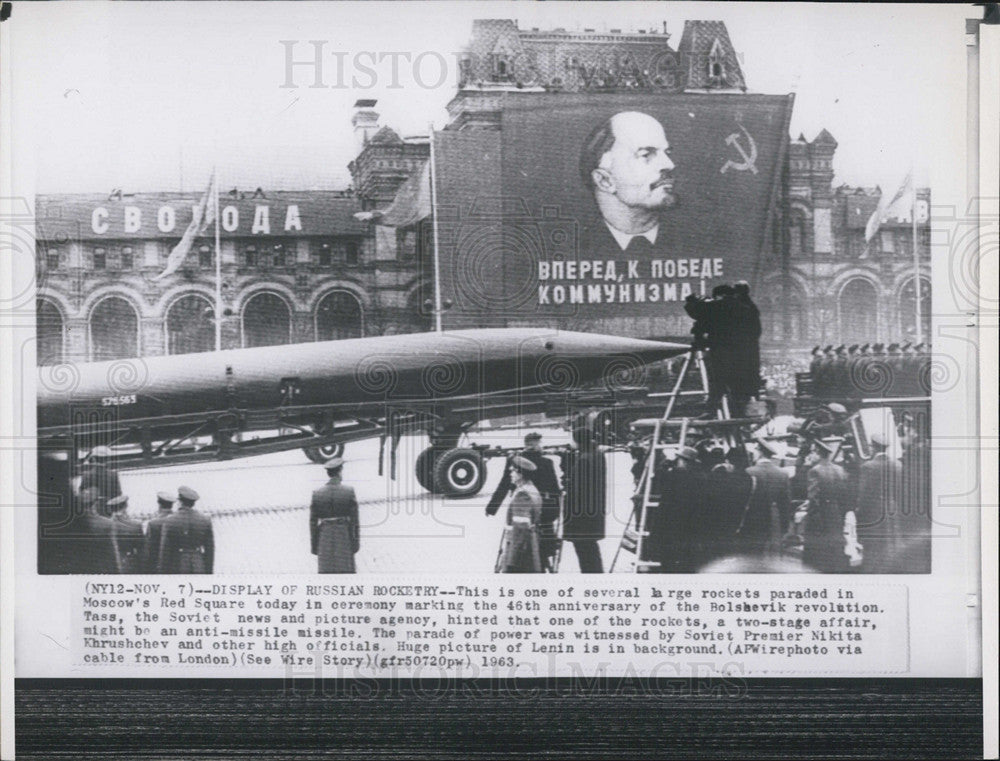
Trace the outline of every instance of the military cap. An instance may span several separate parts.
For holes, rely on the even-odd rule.
[[[175,500],[175,496],[169,492],[161,491],[157,493],[156,497],[159,502],[170,503],[172,504]]]
[[[827,405],[827,409],[834,414],[843,415],[847,414],[847,410],[842,404],[834,402]]]
[[[888,442],[887,438],[883,433],[879,432],[874,432],[870,437],[871,443],[877,446],[884,448],[888,448]]]
[[[523,472],[532,472],[537,470],[537,466],[532,462],[526,458],[519,456],[514,456],[510,462],[513,467]]]
[[[344,465],[344,460],[340,457],[335,457],[324,464],[325,469],[328,471],[340,469]]]
[[[677,457],[693,462],[698,462],[699,459],[697,450],[689,446],[684,446],[677,452]]]
[[[97,458],[108,458],[112,456],[112,453],[109,447],[101,445],[94,448],[91,452],[91,456]]]
[[[849,354],[853,354],[857,352],[859,348],[859,344],[852,344],[848,349]]]
[[[811,350],[811,354],[815,356],[822,352],[821,351],[821,346],[817,345]]]
[[[834,350],[838,355],[844,353],[846,346],[845,344],[842,344],[837,347]]]
[[[107,506],[112,508],[117,509],[127,504],[128,499],[126,495],[123,494],[107,501]]]
[[[889,345],[888,350],[891,353],[895,353],[899,351],[900,345],[897,343],[893,343]]]
[[[526,443],[530,441],[538,441],[542,439],[542,434],[536,431],[532,431],[525,435],[524,440]]]
[[[881,353],[886,345],[883,343],[875,343],[872,348],[875,353]]]
[[[832,351],[833,349],[833,345],[831,344],[832,345],[827,345],[823,350],[824,353],[828,353]]]
[[[197,501],[201,496],[193,489],[187,486],[181,486],[178,490],[178,499],[193,502]]]

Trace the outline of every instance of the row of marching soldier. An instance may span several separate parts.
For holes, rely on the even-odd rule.
[[[71,499],[71,513],[54,525],[44,525],[41,547],[46,557],[47,572],[69,574],[211,574],[214,566],[214,537],[211,519],[193,507],[199,498],[198,492],[182,485],[175,495],[165,492],[157,493],[157,514],[143,523],[129,515],[129,499],[122,491],[118,474],[109,464],[112,452],[106,447],[97,447],[91,453],[83,469],[78,494]]]
[[[893,343],[889,344],[876,343],[862,345],[813,347],[809,373],[812,381],[812,395],[821,398],[909,397],[927,397],[930,393],[931,354],[929,346],[923,343],[917,345]]]

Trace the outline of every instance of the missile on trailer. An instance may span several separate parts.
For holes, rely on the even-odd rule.
[[[411,334],[63,365],[39,368],[37,402],[39,434],[65,434],[70,429],[73,411],[112,408],[117,422],[221,413],[233,409],[253,410],[330,405],[361,414],[390,403],[439,403],[454,399],[523,391],[568,391],[603,378],[612,383],[636,377],[644,365],[690,351],[687,345],[596,334],[538,329],[503,328]]]

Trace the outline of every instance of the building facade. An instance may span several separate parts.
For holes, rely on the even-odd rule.
[[[229,192],[220,198],[222,349],[428,330],[431,325],[427,297],[433,290],[424,180],[430,147],[426,137],[406,138],[380,123],[375,100],[358,100],[352,120],[357,157],[349,164],[354,188],[342,191]],[[41,364],[209,351],[215,348],[215,231],[204,230],[179,270],[162,278],[167,258],[195,213],[200,193],[117,194],[43,195],[36,199],[38,254],[38,360]],[[776,358],[817,345],[914,340],[918,299],[926,341],[930,322],[929,190],[917,190],[915,205],[919,276],[914,278],[914,226],[907,212],[888,217],[870,243],[865,241],[865,226],[881,200],[880,188],[833,187],[836,140],[824,129],[813,140],[791,139],[770,250],[763,252],[755,296],[764,316],[763,350]],[[467,52],[461,57],[459,89],[449,105],[449,130],[498,130],[504,92],[646,91],[664,98],[675,92],[736,93],[747,91],[739,58],[722,21],[687,21],[675,49],[665,28],[640,30],[521,30],[512,19],[475,20]]]
[[[790,143],[784,206],[787,260],[787,282],[780,250],[767,255],[757,299],[763,313],[772,315],[763,346],[776,356],[788,348],[803,349],[818,345],[913,342],[917,339],[916,312],[919,297],[922,341],[930,342],[930,190],[918,187],[913,204],[895,204],[894,213],[882,219],[876,235],[866,242],[866,225],[880,204],[882,189],[833,185],[836,139],[824,129],[810,142],[801,135]],[[914,227],[920,272],[915,277]]]
[[[163,278],[168,256],[195,215],[201,193],[163,193],[116,195],[47,195],[36,198],[38,362],[44,364],[211,351],[215,348],[216,273],[214,227],[203,230],[180,268]],[[361,204],[352,191],[232,192],[221,196],[219,227],[221,259],[221,346],[225,349],[427,330],[427,322],[420,309],[420,280],[417,262],[377,255],[370,225],[355,218]]]

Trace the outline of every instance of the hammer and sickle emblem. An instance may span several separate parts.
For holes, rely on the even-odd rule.
[[[726,164],[719,171],[724,174],[731,168],[737,171],[751,171],[755,176],[758,172],[755,164],[757,159],[758,153],[756,144],[753,138],[743,125],[738,123],[738,125],[749,142],[749,155],[739,140],[740,136],[739,133],[732,133],[724,140],[727,144],[734,147],[743,159],[742,163],[731,160],[727,160]]]

